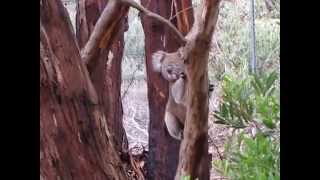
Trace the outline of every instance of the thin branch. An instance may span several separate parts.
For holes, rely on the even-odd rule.
[[[169,18],[169,22],[170,21],[176,17],[180,14],[193,8],[197,6],[190,6],[186,8],[179,11],[174,15]]]
[[[173,12],[174,6],[173,8],[174,4],[174,1],[171,2],[170,16],[169,21],[173,20],[171,18],[173,14]]]
[[[138,66],[132,74],[132,76],[130,80],[129,84],[124,92],[121,97],[121,100],[123,100],[128,92],[128,91],[135,79],[135,74],[139,69],[141,67]]]
[[[136,2],[132,0],[123,0],[120,2],[127,4],[127,5],[137,9],[138,10],[143,13],[147,16],[155,19],[165,24],[171,29],[172,29],[174,33],[178,36],[180,41],[182,41],[181,42],[183,46],[186,42],[186,40],[185,38],[179,30],[168,20],[159,15],[152,12],[148,10]]]
[[[223,156],[221,154],[217,145],[213,142],[212,143],[216,150],[218,154],[220,160],[223,160]]]

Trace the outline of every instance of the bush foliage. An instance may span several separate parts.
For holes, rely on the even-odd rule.
[[[223,82],[223,101],[220,105],[219,110],[215,111],[216,123],[226,124],[232,128],[241,129],[249,127],[252,124],[257,133],[250,136],[242,132],[235,136],[231,137],[225,147],[226,159],[214,162],[215,167],[224,175],[236,180],[254,180],[259,179],[263,180],[276,179],[280,179],[280,168],[279,164],[280,152],[280,111],[279,100],[275,94],[276,88],[275,83],[277,79],[277,73],[274,71],[273,73],[250,76],[244,79],[238,79],[226,76]]]
[[[248,62],[250,58],[250,40],[249,5],[250,1],[239,0],[234,3],[226,2],[222,3],[218,25],[213,42],[209,72],[210,79],[216,81],[222,85],[222,96],[223,100],[220,104],[218,110],[214,111],[216,123],[224,124],[238,132],[232,135],[225,145],[223,160],[217,160],[213,162],[215,169],[230,179],[239,180],[276,180],[280,179],[280,103],[279,96],[280,50],[279,46],[280,42],[280,0],[272,0],[273,8],[270,12],[266,5],[266,0],[255,0],[256,26],[256,36],[258,73],[254,75],[249,75],[248,66]]]

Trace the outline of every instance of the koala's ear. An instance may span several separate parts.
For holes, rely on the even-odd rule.
[[[163,51],[159,51],[155,52],[152,56],[152,62],[153,70],[157,72],[160,72],[161,70],[161,65],[163,60],[165,56],[165,52]]]

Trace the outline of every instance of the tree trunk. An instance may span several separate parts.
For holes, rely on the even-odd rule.
[[[87,69],[81,60],[79,50],[76,44],[75,37],[72,31],[72,27],[66,11],[60,1],[54,0],[40,0],[40,106],[40,177],[43,179],[66,179],[85,180],[92,179],[101,180],[112,179],[123,180],[127,179],[124,169],[112,141],[107,125],[103,107],[100,103],[96,104],[95,90],[91,85],[91,81],[89,77]],[[97,100],[101,102],[100,96]]]
[[[182,141],[179,154],[179,163],[175,180],[180,180],[184,177],[189,176],[192,180],[197,178],[200,180],[209,180],[209,164],[210,163],[208,152],[208,71],[207,66],[211,40],[215,27],[218,16],[219,8],[219,0],[205,0],[204,9],[199,9],[195,21],[195,25],[191,31],[187,36],[187,42],[184,51],[187,58],[185,62],[187,66],[187,73],[186,73],[188,81],[187,88],[187,111],[184,132],[184,138]]]
[[[146,66],[148,83],[148,96],[150,120],[149,127],[149,148],[148,171],[148,179],[153,180],[158,180],[165,179],[169,180],[174,179],[178,162],[179,150],[180,142],[175,140],[166,132],[166,128],[164,122],[164,116],[165,108],[168,96],[168,83],[161,77],[159,73],[155,73],[152,68],[152,54],[158,50],[175,51],[179,48],[180,44],[176,38],[174,33],[160,22],[145,16],[144,14],[141,14],[141,20],[145,35],[145,44]],[[159,1],[153,0],[141,0],[141,4],[149,10],[160,15],[165,18],[168,19],[183,9],[191,6],[191,0],[175,0],[176,7],[171,0],[163,0]],[[180,31],[185,35],[188,31],[193,22],[192,9],[188,11],[182,11],[185,13],[180,13],[176,18],[172,18],[172,23],[177,26]]]
[[[122,116],[123,114],[120,91],[121,93],[121,66],[124,44],[124,33],[127,29],[127,25],[126,16],[129,8],[121,6],[118,12],[117,17],[119,22],[116,22],[116,27],[110,27],[118,31],[112,34],[108,41],[104,42],[107,45],[103,48],[98,48],[95,58],[88,63],[88,70],[94,86],[96,88],[98,96],[100,97],[104,113],[106,116],[107,125],[112,137],[117,151],[122,152],[127,150],[128,146],[127,138],[122,123]],[[78,0],[76,19],[76,34],[79,46],[83,48],[87,42],[99,17],[107,4],[107,0]]]

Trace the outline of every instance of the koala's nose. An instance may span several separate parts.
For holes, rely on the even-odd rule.
[[[172,74],[172,70],[171,69],[167,69],[168,74]]]

